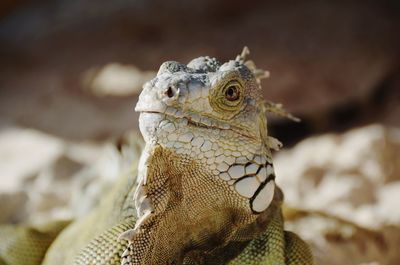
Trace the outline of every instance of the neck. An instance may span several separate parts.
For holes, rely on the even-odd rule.
[[[268,163],[266,157],[257,155],[239,156],[233,151],[219,154],[208,144],[205,139],[199,149],[204,156],[197,158],[179,151],[180,145],[168,149],[164,143],[148,143],[142,155],[139,167],[139,185],[135,195],[136,207],[140,218],[136,225],[132,242],[135,246],[134,251],[139,263],[145,260],[149,264],[161,263],[166,264],[182,264],[185,259],[200,252],[209,253],[213,250],[225,248],[234,241],[244,243],[262,232],[266,218],[254,213],[249,206],[249,198],[238,196],[233,184],[239,181],[234,179],[227,180],[222,173],[229,174],[229,168],[236,165],[244,166],[252,159],[264,163]],[[222,168],[218,163],[227,165],[228,168]],[[207,151],[213,151],[213,156],[207,155]],[[217,157],[225,157],[220,162]],[[193,138],[191,143],[197,143]],[[192,252],[195,247],[196,253]]]

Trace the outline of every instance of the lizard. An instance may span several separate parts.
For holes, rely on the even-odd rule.
[[[253,62],[246,59],[250,51],[245,47],[242,53],[234,59],[222,64],[217,59],[206,56],[194,59],[186,65],[173,61],[163,62],[155,78],[144,84],[135,110],[139,112],[139,127],[146,144],[136,168],[122,177],[94,211],[85,218],[66,227],[49,247],[43,247],[44,265],[63,264],[102,264],[107,265],[164,264],[314,264],[310,248],[298,235],[284,230],[282,211],[283,192],[276,184],[271,149],[279,149],[282,143],[268,135],[266,112],[272,112],[295,119],[279,105],[264,101],[262,97],[261,79],[267,76],[268,72],[258,69]],[[15,260],[17,264],[39,264]]]

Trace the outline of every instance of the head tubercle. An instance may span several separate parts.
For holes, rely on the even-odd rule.
[[[157,76],[161,76],[165,74],[171,74],[186,73],[195,76],[207,75],[214,76],[227,74],[233,72],[237,72],[238,76],[244,80],[244,81],[260,83],[261,79],[269,77],[269,72],[256,67],[253,61],[246,59],[250,53],[248,48],[244,46],[242,53],[236,56],[235,60],[230,60],[222,64],[215,58],[207,56],[202,56],[191,60],[188,64],[184,64],[174,61],[168,61],[163,63],[160,67]],[[261,89],[261,87],[254,87],[257,88]]]

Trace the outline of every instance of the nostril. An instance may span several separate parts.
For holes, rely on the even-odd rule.
[[[170,87],[169,86],[165,92],[165,95],[169,97],[170,98],[172,98],[174,96],[174,92],[172,88]]]

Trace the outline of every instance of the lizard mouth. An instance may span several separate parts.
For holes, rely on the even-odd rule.
[[[179,120],[180,119],[186,119],[188,122],[188,124],[198,127],[213,129],[228,130],[232,129],[232,126],[225,122],[219,121],[214,119],[201,116],[197,114],[188,112],[184,113],[180,110],[170,107],[168,107],[165,111],[151,110],[139,110],[140,113],[145,113],[159,115],[165,115],[166,118],[171,119]]]
[[[200,128],[209,129],[214,129],[225,130],[233,132],[244,137],[254,139],[255,137],[251,135],[246,133],[243,129],[233,126],[225,122],[216,120],[211,118],[201,116],[197,114],[191,113],[190,112],[183,114],[183,112],[174,108],[168,107],[165,112],[154,110],[140,110],[139,113],[144,113],[158,115],[163,115],[169,120],[173,120],[186,119],[189,126]]]

